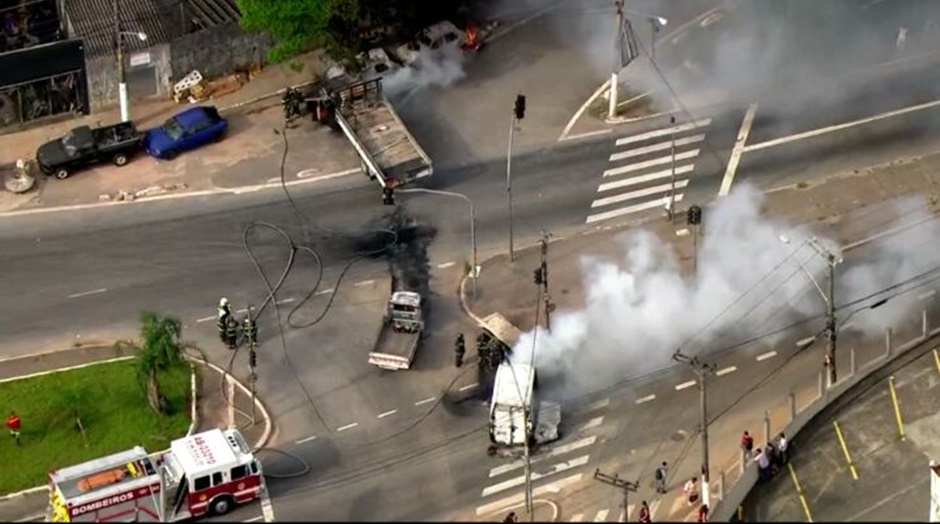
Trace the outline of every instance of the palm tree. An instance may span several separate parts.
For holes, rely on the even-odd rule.
[[[152,409],[159,414],[166,413],[168,406],[160,392],[158,374],[163,371],[177,364],[182,360],[181,323],[177,318],[170,316],[162,316],[150,311],[144,311],[141,315],[141,334],[137,360],[139,378],[146,389],[148,401]]]

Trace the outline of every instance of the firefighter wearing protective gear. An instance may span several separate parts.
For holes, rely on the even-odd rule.
[[[459,333],[456,338],[455,343],[455,366],[459,369],[462,365],[465,354],[465,345],[463,333]]]
[[[235,319],[230,316],[227,317],[226,326],[224,332],[224,339],[229,349],[233,350],[237,348],[238,328],[238,324]]]
[[[219,305],[217,309],[217,327],[220,338],[223,342],[227,342],[227,338],[226,333],[228,321],[232,316],[231,308],[227,298],[224,297],[219,300]]]

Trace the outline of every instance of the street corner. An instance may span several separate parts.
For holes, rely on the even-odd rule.
[[[531,512],[527,509],[525,501],[513,503],[503,508],[495,508],[491,511],[482,515],[475,515],[471,520],[461,516],[458,520],[478,522],[506,522],[511,515],[516,518],[511,522],[557,522],[560,515],[560,507],[558,503],[551,499],[541,498],[533,498]]]
[[[285,129],[282,110],[278,107],[239,117],[242,121],[240,125],[250,129],[220,143],[230,154],[213,169],[210,165],[211,185],[216,188],[233,189],[249,186],[274,185],[281,183],[281,164],[283,158],[283,181],[292,184],[336,178],[357,173],[360,169],[360,163],[355,151],[343,135],[308,119],[299,119]]]

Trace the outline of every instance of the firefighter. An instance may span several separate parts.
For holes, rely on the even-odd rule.
[[[10,432],[11,436],[15,441],[17,445],[21,445],[20,444],[21,417],[12,411],[6,420],[6,425]]]
[[[455,343],[455,366],[459,369],[462,365],[465,353],[465,348],[464,335],[461,333],[459,333],[456,338]]]
[[[479,361],[479,365],[481,369],[486,369],[491,367],[490,362],[491,351],[490,338],[485,332],[479,334],[476,340],[477,349]]]
[[[219,333],[220,339],[223,343],[227,343],[227,337],[226,333],[227,329],[228,321],[232,316],[231,308],[228,299],[224,297],[219,300],[219,305],[217,309],[217,328]]]
[[[230,350],[234,350],[237,346],[238,330],[238,324],[236,320],[230,316],[228,316],[224,332],[224,336],[225,342]]]

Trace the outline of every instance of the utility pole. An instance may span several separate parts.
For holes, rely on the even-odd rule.
[[[534,522],[533,498],[531,472],[531,456],[530,433],[530,410],[528,406],[524,406],[524,410],[525,440],[524,446],[525,486],[525,496],[526,508],[529,515],[530,522]]]
[[[826,261],[829,267],[829,274],[826,329],[827,333],[827,357],[828,371],[830,386],[836,384],[837,380],[836,357],[836,340],[837,336],[835,310],[835,299],[834,295],[835,287],[835,268],[838,262],[832,253],[826,250],[825,255]]]
[[[623,494],[623,511],[621,523],[629,521],[628,509],[629,493],[638,491],[638,482],[631,482],[620,478],[618,473],[612,476],[602,473],[599,468],[595,470],[594,479],[606,484],[622,490]]]
[[[122,122],[126,122],[130,120],[129,113],[127,88],[121,25],[120,21],[119,0],[113,0],[112,4],[113,10],[113,30],[115,41],[116,58],[117,62],[119,86],[119,102]]]
[[[249,304],[248,309],[245,333],[249,349],[249,376],[251,399],[251,417],[252,425],[256,424],[256,410],[255,406],[256,400],[256,386],[257,376],[256,372],[257,362],[257,327],[256,322],[252,317],[252,309]]]
[[[621,49],[621,34],[623,31],[623,10],[624,0],[615,0],[617,27],[617,32],[615,38],[615,56],[613,61],[612,72],[610,82],[608,118],[613,119],[616,115],[617,102],[618,98],[619,69],[622,64]]]
[[[548,245],[549,234],[542,230],[542,236],[540,241],[541,247],[541,262],[537,272],[541,276],[536,278],[536,283],[541,286],[542,290],[541,297],[544,303],[546,324],[546,329],[550,334],[551,330],[551,315],[555,307],[551,300],[551,296],[549,291],[548,276],[548,267],[547,263]]]
[[[676,164],[675,160],[676,156],[675,145],[675,130],[674,126],[675,122],[675,116],[670,114],[670,124],[673,128],[671,134],[671,144],[670,148],[671,152],[671,161],[670,178],[671,188],[670,193],[669,216],[671,222],[675,213],[676,197]]]
[[[693,266],[693,275],[697,270],[697,242],[698,232],[702,219],[702,210],[697,204],[689,207],[687,214],[687,223],[690,227],[693,241],[693,252],[692,256]]]
[[[513,213],[511,168],[514,133],[517,123],[524,118],[526,97],[520,93],[516,98],[509,133],[509,141],[507,157],[507,186],[508,206],[509,228],[509,246],[510,262],[514,261]]]
[[[677,361],[689,364],[697,376],[699,384],[700,394],[700,423],[702,438],[702,464],[701,468],[702,482],[702,504],[710,506],[709,473],[710,469],[709,458],[708,427],[706,378],[709,374],[715,373],[715,366],[701,362],[697,357],[689,357],[678,351],[674,354],[673,359]]]

